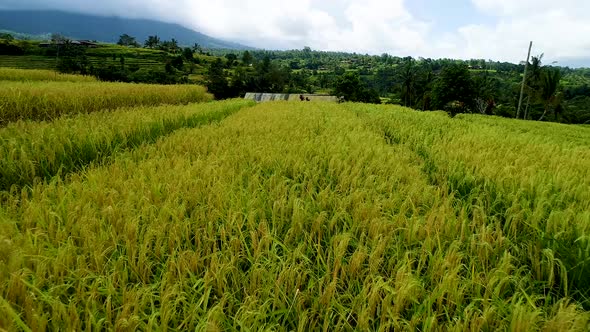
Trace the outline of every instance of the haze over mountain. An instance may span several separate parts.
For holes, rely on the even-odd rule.
[[[211,36],[259,48],[272,49],[300,49],[307,45],[315,50],[340,51],[375,54],[388,53],[392,55],[434,58],[479,59],[490,59],[517,63],[524,60],[529,41],[534,40],[533,55],[544,53],[546,64],[557,60],[560,65],[590,66],[590,39],[586,38],[590,31],[590,1],[586,0],[410,0],[228,0],[219,1],[201,0],[111,0],[90,1],[70,0],[1,0],[0,9],[59,10],[97,15],[147,19],[179,24]]]
[[[149,35],[158,35],[161,40],[169,40],[174,37],[181,45],[191,45],[197,43],[204,47],[215,48],[246,49],[250,48],[240,44],[211,37],[180,25],[145,19],[132,19],[112,16],[108,17],[58,11],[0,11],[0,30],[7,30],[34,35],[53,33],[59,33],[72,38],[93,40],[116,43],[121,34],[125,33],[135,37],[139,43],[143,43]]]

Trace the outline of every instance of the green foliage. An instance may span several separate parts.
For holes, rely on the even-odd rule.
[[[557,69],[550,68],[546,68],[542,71],[540,79],[541,79],[540,84],[541,89],[540,92],[540,97],[544,105],[544,112],[539,121],[543,120],[549,108],[553,106],[557,110],[559,105],[559,100],[556,95],[559,85],[561,78],[561,72]]]
[[[185,47],[183,50],[182,55],[184,58],[186,60],[190,62],[194,62],[195,58],[194,57],[194,53],[192,49],[188,47]]]
[[[63,72],[89,74],[106,81],[156,83],[160,84],[209,83],[221,98],[242,96],[247,92],[306,93],[331,93],[347,72],[358,72],[360,81],[367,88],[366,93],[358,92],[356,100],[377,102],[378,98],[420,110],[446,109],[452,114],[468,112],[515,117],[524,66],[476,59],[466,61],[447,59],[404,58],[386,55],[376,56],[338,52],[318,52],[310,49],[283,51],[265,51],[205,50],[199,45],[181,49],[175,40],[163,41],[157,36],[150,36],[146,42],[146,48],[132,48],[103,44],[70,56],[59,55],[57,46],[39,47],[38,42],[15,40],[8,42],[0,40],[0,51],[24,55],[0,55],[0,66],[36,69],[59,69]],[[562,76],[548,109],[541,95],[541,76],[544,69],[541,55],[533,57],[527,81],[523,115],[528,119],[537,120],[546,112],[545,120],[573,123],[584,120],[586,111],[590,111],[590,104],[585,104],[586,87],[590,85],[590,73],[582,69],[559,68]],[[220,57],[224,71],[208,77],[210,67]],[[458,66],[463,68],[461,74],[464,80],[442,77]]]
[[[208,91],[214,95],[216,99],[225,99],[230,97],[230,90],[228,81],[225,76],[224,71],[224,66],[222,60],[219,58],[211,64],[208,71],[207,76],[207,87]]]
[[[13,38],[0,38],[0,55],[23,55],[25,52],[24,48],[18,43],[15,42]],[[6,35],[3,37],[12,36],[10,35]]]
[[[164,41],[160,43],[159,48],[160,49],[168,52],[174,54],[180,53],[181,52],[181,48],[179,46],[178,41],[173,38],[169,41]]]
[[[56,69],[62,73],[66,73],[70,74],[77,73],[84,75],[89,74],[89,62],[87,57],[85,53],[85,48],[71,44],[67,42],[59,47],[59,54],[57,57],[57,65]]]
[[[417,74],[415,64],[415,60],[410,57],[406,57],[401,68],[400,74],[401,84],[401,97],[404,106],[413,106],[415,99],[415,91],[417,82]]]
[[[563,103],[565,108],[563,116],[568,123],[575,123],[590,124],[590,107],[587,105],[590,105],[590,96],[586,95],[581,95],[573,98]]]
[[[184,61],[182,56],[177,56],[173,58],[172,59],[170,63],[172,66],[178,70],[182,70],[184,66]]]
[[[161,43],[160,38],[156,35],[152,36],[149,36],[147,40],[145,41],[144,46],[147,48],[152,48],[150,49],[159,48]]]
[[[432,101],[434,109],[447,109],[454,114],[469,111],[473,108],[474,104],[475,92],[471,75],[466,65],[460,65],[454,64],[443,68],[439,76],[434,83],[432,93]]]
[[[334,94],[339,97],[341,97],[350,102],[362,102],[380,104],[381,102],[378,94],[375,90],[367,88],[366,84],[361,81],[358,73],[350,72],[339,78],[335,84]]]
[[[245,51],[242,56],[242,61],[244,65],[248,65],[252,64],[253,58],[250,53],[249,51]]]
[[[9,33],[0,33],[0,39],[6,41],[13,41],[15,39],[13,35]]]
[[[119,37],[119,38],[117,45],[123,46],[134,47],[138,47],[140,46],[135,37],[129,36],[128,34],[124,34]]]

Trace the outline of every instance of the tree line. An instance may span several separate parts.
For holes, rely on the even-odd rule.
[[[279,51],[251,50],[241,51],[204,49],[197,44],[183,48],[175,39],[161,40],[157,35],[149,36],[142,44],[129,34],[121,34],[117,44],[123,48],[152,50],[163,67],[142,67],[131,61],[124,52],[112,53],[113,60],[96,66],[89,63],[85,48],[59,41],[60,35],[52,39],[53,47],[43,50],[44,55],[58,57],[57,70],[94,75],[103,80],[112,81],[178,84],[195,82],[187,77],[197,69],[199,80],[219,99],[241,97],[247,92],[288,93],[323,93],[336,95],[348,101],[397,104],[420,110],[447,110],[451,115],[468,112],[533,120],[547,120],[568,123],[590,123],[590,69],[574,69],[543,64],[543,55],[533,56],[529,64],[529,73],[525,82],[524,96],[521,113],[517,114],[521,84],[523,80],[524,63],[516,64],[480,59],[464,60],[399,57],[383,54],[379,56],[355,53],[314,51],[307,47],[301,50]],[[34,48],[30,42],[16,41],[10,36],[0,36],[0,54],[22,55]]]
[[[219,98],[228,98],[242,95],[246,92],[307,93],[330,93],[351,101],[398,104],[420,110],[446,110],[453,116],[458,113],[475,113],[517,118],[517,110],[525,63],[515,64],[479,59],[466,61],[450,59],[430,59],[406,57],[395,57],[385,54],[378,56],[333,52],[319,52],[306,48],[302,50],[282,51],[245,51],[241,52],[217,51],[212,54],[223,56],[209,66],[206,85]],[[518,118],[532,120],[547,120],[568,123],[584,123],[590,121],[590,69],[574,69],[542,64],[543,55],[533,57],[528,65],[530,70],[525,83],[525,95],[523,109]]]

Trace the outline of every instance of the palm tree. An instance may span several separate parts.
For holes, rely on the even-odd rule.
[[[161,41],[159,37],[156,35],[152,36],[148,36],[148,38],[145,42],[145,47],[148,48],[156,48],[160,45]]]
[[[416,78],[416,72],[414,64],[415,60],[411,57],[405,57],[404,60],[404,65],[402,69],[401,74],[402,87],[401,96],[405,107],[411,107],[414,99],[415,82]]]
[[[529,77],[533,82],[539,79],[542,66],[542,62],[544,55],[543,53],[539,55],[535,57],[535,56],[532,57],[530,67],[530,75]]]
[[[544,67],[542,65],[542,60],[544,55],[543,53],[537,56],[533,56],[529,65],[530,74],[527,79],[527,102],[523,119],[527,119],[528,115],[528,111],[530,104],[531,98],[532,96],[534,100],[535,95],[540,89],[541,72]]]
[[[561,72],[557,69],[547,68],[541,72],[541,93],[540,97],[544,105],[544,112],[539,121],[542,121],[546,115],[551,105],[556,103],[557,100],[556,95],[560,80],[561,80]]]

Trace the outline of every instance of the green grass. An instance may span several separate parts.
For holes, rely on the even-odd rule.
[[[177,130],[152,144],[136,145],[112,153],[108,163],[97,163],[4,195],[0,220],[0,328],[43,330],[262,330],[585,331],[589,330],[588,271],[590,220],[590,129],[580,126],[569,126],[468,115],[450,118],[441,112],[417,112],[395,106],[276,102],[239,110],[218,123]],[[100,142],[100,137],[78,133],[85,140]],[[65,123],[54,123],[56,132],[67,132]]]

